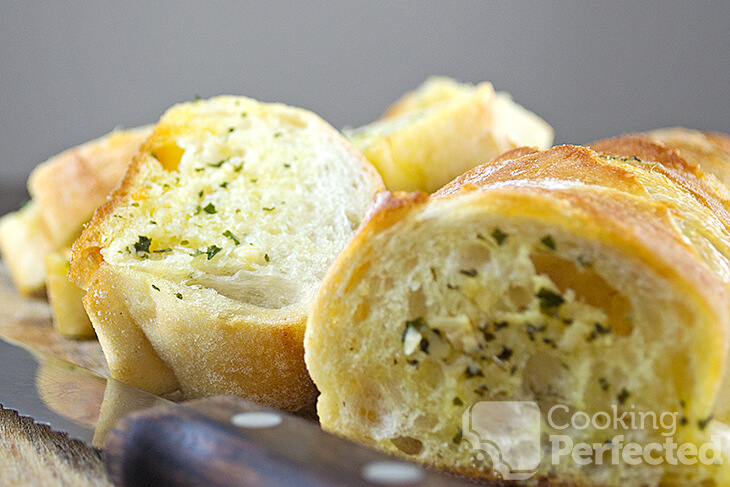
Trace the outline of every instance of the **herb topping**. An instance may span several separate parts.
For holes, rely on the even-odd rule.
[[[502,246],[508,237],[508,234],[504,233],[500,228],[496,228],[491,234],[492,237],[499,246]]]
[[[138,238],[138,242],[134,243],[134,247],[136,252],[140,252],[149,253],[149,249],[151,244],[151,240],[149,237],[140,235]]]

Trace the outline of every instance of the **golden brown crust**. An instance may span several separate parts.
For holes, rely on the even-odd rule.
[[[598,140],[587,145],[600,153],[608,154],[618,156],[634,156],[646,161],[650,161],[657,162],[667,167],[693,172],[695,171],[697,164],[682,158],[676,150],[654,141],[644,134],[629,134],[623,136]]]
[[[632,133],[611,139],[604,139],[588,145],[595,146],[599,143],[608,150],[620,150],[624,152],[638,151],[644,153],[647,158],[654,156],[664,160],[664,165],[677,167],[686,166],[692,168],[699,166],[704,173],[713,175],[726,185],[730,185],[730,139],[727,135],[715,132],[703,132],[680,127],[657,129],[642,133]],[[677,164],[678,159],[685,161]],[[673,159],[676,164],[670,164]]]
[[[436,192],[434,196],[441,197],[461,190],[468,185],[482,188],[500,182],[515,180],[540,180],[571,181],[610,187],[632,194],[642,194],[643,188],[631,170],[617,166],[608,160],[602,159],[588,149],[578,146],[564,145],[554,147],[546,151],[539,151],[523,148],[505,154],[492,161],[465,173]]]
[[[145,159],[145,153],[139,152],[128,166],[124,177],[118,187],[108,195],[105,202],[95,210],[93,216],[86,226],[77,240],[73,243],[71,255],[71,267],[69,273],[69,278],[83,289],[87,289],[90,280],[104,260],[101,251],[103,244],[103,235],[106,220],[111,217],[117,207],[121,206],[135,186],[137,179]]]
[[[493,159],[492,162],[499,162],[518,158],[522,156],[539,152],[539,149],[531,147],[518,147],[502,154]]]
[[[647,136],[638,134],[602,140],[589,144],[597,152],[618,156],[636,157],[648,163],[656,162],[660,165],[653,170],[660,171],[710,209],[730,228],[730,202],[727,198],[727,194],[720,194],[707,181],[707,176],[700,167],[698,160],[689,161],[681,156],[677,150],[652,140]]]
[[[595,142],[593,147],[600,152],[619,158],[606,157],[588,148],[577,146],[558,146],[546,151],[537,152],[528,150],[512,155],[508,153],[461,176],[439,190],[434,196],[443,196],[462,190],[468,186],[483,187],[513,181],[542,181],[546,184],[561,184],[567,181],[616,189],[622,192],[652,199],[658,188],[648,188],[646,179],[656,174],[665,178],[652,183],[663,186],[663,190],[676,197],[678,208],[684,198],[692,198],[697,211],[707,211],[708,218],[714,218],[724,227],[726,232],[730,232],[730,218],[728,193],[712,183],[699,167],[693,166],[672,150],[641,137],[634,136]]]
[[[410,210],[411,205],[428,202],[428,194],[419,191],[411,192],[395,192],[385,191],[377,194],[366,215],[362,222],[361,227],[369,224],[372,219],[386,219],[393,222],[397,221],[398,209]]]
[[[56,248],[69,244],[77,237],[82,225],[89,220],[96,208],[103,203],[107,195],[118,185],[141,144],[151,131],[148,126],[135,129],[115,131],[101,138],[70,149],[52,158],[39,166],[31,173],[28,183],[29,191],[33,199],[39,206],[41,214]]]

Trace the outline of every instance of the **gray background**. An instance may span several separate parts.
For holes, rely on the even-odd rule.
[[[557,143],[580,143],[625,132],[674,125],[730,132],[730,98],[728,94],[730,59],[730,2],[653,2],[519,1],[321,1],[218,2],[3,2],[0,11],[0,185],[4,211],[20,202],[26,177],[35,164],[64,149],[103,134],[118,126],[130,127],[155,121],[169,105],[201,95],[242,94],[269,101],[280,101],[314,110],[337,127],[361,125],[377,117],[390,102],[432,74],[446,74],[471,83],[487,79],[555,126]]]

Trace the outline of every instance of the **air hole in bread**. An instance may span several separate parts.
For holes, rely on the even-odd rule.
[[[402,437],[397,437],[390,440],[393,445],[397,448],[404,453],[408,455],[415,455],[421,452],[423,447],[423,443],[419,440],[411,437],[404,436]]]
[[[522,387],[524,392],[535,398],[554,397],[557,391],[563,390],[563,382],[568,373],[562,365],[559,357],[550,353],[538,353],[531,356],[528,360],[524,368],[522,375]]]
[[[507,308],[513,310],[520,312],[526,310],[530,303],[534,300],[534,296],[532,292],[526,288],[521,286],[510,286],[507,291],[503,299],[508,304]]]
[[[426,298],[423,290],[419,288],[419,289],[414,292],[410,293],[408,297],[409,303],[409,312],[410,316],[422,316],[427,310],[426,302]]]

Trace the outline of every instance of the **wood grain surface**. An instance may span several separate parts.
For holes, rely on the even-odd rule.
[[[67,486],[71,487],[82,486],[112,486],[105,471],[100,451],[53,431],[48,427],[36,424],[29,418],[21,417],[14,411],[0,408],[0,485],[9,487],[22,486]]]
[[[111,486],[105,471],[100,451],[56,432],[45,426],[35,424],[30,418],[20,417],[15,411],[4,409],[0,405],[0,486]],[[43,298],[25,298],[18,295],[4,265],[0,261],[0,334],[42,351],[108,376],[108,369],[99,344],[96,340],[76,341],[64,338],[54,331],[48,304]]]

